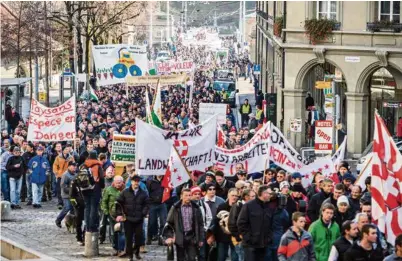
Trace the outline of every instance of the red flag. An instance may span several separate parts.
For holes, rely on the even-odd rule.
[[[217,146],[223,148],[225,148],[226,136],[225,134],[219,125],[217,127],[218,134],[217,137]]]
[[[166,170],[165,174],[162,181],[161,185],[165,188],[163,192],[162,203],[163,203],[169,199],[171,195],[172,188],[171,183],[171,173],[170,168],[169,166]]]
[[[399,152],[394,141],[388,131],[383,121],[376,111],[375,116],[375,127],[373,147],[371,188],[372,196],[372,218],[378,225],[381,232],[385,233],[387,240],[390,244],[394,244],[395,236],[399,234],[402,230],[402,224],[399,222],[394,222],[393,226],[386,225],[393,220],[401,220],[402,199],[402,156]]]

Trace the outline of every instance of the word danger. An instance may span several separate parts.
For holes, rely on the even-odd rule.
[[[216,151],[215,154],[215,161],[219,163],[233,164],[240,163],[252,158],[259,157],[263,155],[267,155],[268,153],[267,144],[259,144],[252,148],[251,150],[240,155],[230,155],[220,154],[220,153]]]
[[[202,127],[200,124],[198,127],[197,125],[194,129],[190,129],[180,132],[168,132],[165,134],[161,134],[164,136],[165,140],[170,139],[177,139],[175,140],[181,139],[187,137],[191,137],[202,136],[201,129],[202,131]]]
[[[61,141],[66,140],[71,140],[75,138],[75,132],[51,132],[43,133],[40,131],[33,130],[34,135],[34,139],[37,140],[57,140]]]

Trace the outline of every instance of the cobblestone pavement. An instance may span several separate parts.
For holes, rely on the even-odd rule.
[[[19,210],[13,210],[9,220],[1,222],[1,236],[8,238],[21,244],[58,260],[72,261],[79,260],[128,260],[126,258],[111,257],[113,250],[107,238],[105,243],[99,245],[100,256],[95,258],[88,258],[84,257],[84,247],[78,245],[75,239],[75,234],[70,234],[62,222],[63,228],[59,228],[54,224],[59,211],[56,207],[56,201],[44,202],[41,209],[35,209],[31,206],[25,206],[25,202],[21,204],[23,209]],[[155,245],[147,246],[148,253],[142,254],[143,260],[150,261],[159,261],[166,260],[166,248]]]

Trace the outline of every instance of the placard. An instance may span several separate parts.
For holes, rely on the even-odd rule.
[[[126,135],[114,134],[112,143],[111,160],[115,162],[126,162],[133,163],[135,160],[135,136],[130,135]]]
[[[180,61],[168,60],[170,61],[160,62],[156,62],[156,67],[158,74],[161,74],[177,72],[190,72],[194,69],[194,65],[193,61],[189,60],[184,61]]]
[[[127,77],[127,84],[133,86],[141,86],[151,84],[155,85],[159,82],[157,81],[160,80],[160,85],[173,85],[182,84],[186,83],[187,75],[183,74],[173,74],[171,75],[157,75],[147,76],[131,77]]]
[[[294,119],[290,119],[290,131],[292,132],[301,133],[302,131],[302,120],[301,118],[298,118]]]
[[[218,115],[217,120],[218,124],[221,125],[226,123],[227,104],[213,103],[200,103],[199,106],[199,122],[202,123],[210,118],[215,115]]]

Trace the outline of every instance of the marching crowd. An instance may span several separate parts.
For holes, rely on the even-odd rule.
[[[137,176],[134,164],[125,165],[122,175],[116,175],[114,165],[110,159],[113,134],[135,135],[135,118],[146,120],[146,98],[146,87],[135,88],[112,85],[97,91],[98,101],[78,101],[77,106],[77,134],[74,142],[56,142],[49,144],[41,142],[27,142],[27,124],[13,112],[11,129],[1,132],[1,191],[4,200],[10,201],[13,209],[19,211],[23,202],[34,208],[41,208],[41,203],[57,197],[57,206],[60,211],[54,223],[61,228],[64,220],[65,226],[75,232],[77,241],[81,246],[85,244],[85,232],[99,232],[99,243],[104,243],[109,233],[115,256],[141,259],[141,253],[147,252],[144,246],[154,244],[175,246],[177,260],[225,260],[230,257],[232,261],[280,260],[311,261],[359,260],[363,261],[402,260],[402,234],[395,239],[395,248],[391,247],[371,219],[371,180],[367,177],[365,190],[354,184],[355,178],[345,161],[337,167],[339,184],[317,172],[314,176],[313,183],[306,189],[301,183],[302,173],[289,173],[278,167],[272,166],[261,173],[247,173],[242,163],[236,166],[236,176],[226,177],[225,173],[212,167],[205,171],[193,171],[189,181],[174,189],[168,201],[163,202],[163,176]],[[210,87],[214,76],[212,71],[199,71],[195,73],[193,80],[194,87],[191,108],[188,102],[190,98],[188,87],[169,86],[162,90],[162,128],[168,130],[188,129],[191,124],[198,124],[200,102],[225,103],[225,96]],[[226,124],[221,127],[227,137],[224,146],[228,148],[235,148],[247,142],[262,123],[262,99],[260,94],[254,114],[248,101],[240,106],[241,124],[237,124],[229,105]],[[178,44],[177,53],[184,59],[195,50],[202,54],[204,50],[188,48]],[[202,62],[205,56],[198,55],[198,59]]]

